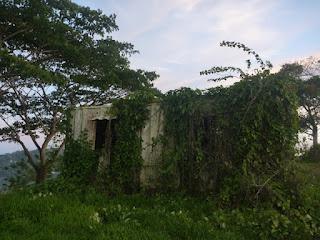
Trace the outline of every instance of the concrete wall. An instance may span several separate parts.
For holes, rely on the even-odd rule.
[[[156,184],[158,179],[161,161],[161,145],[159,142],[159,138],[163,132],[163,114],[160,107],[160,103],[154,103],[149,105],[150,114],[145,126],[141,131],[142,145],[142,157],[144,161],[140,177],[140,181],[143,185],[148,186],[152,186]]]
[[[73,113],[72,125],[73,133],[73,138],[75,139],[79,138],[80,134],[84,132],[88,135],[88,139],[92,145],[93,149],[95,145],[96,124],[95,120],[112,119],[116,118],[110,114],[111,107],[111,103],[106,105],[99,106],[81,107],[77,108]]]
[[[138,133],[141,137],[142,141],[142,157],[144,161],[143,164],[140,176],[140,181],[142,186],[151,187],[156,184],[158,179],[161,159],[161,145],[156,141],[163,132],[163,115],[159,103],[153,103],[148,106],[149,110],[149,117],[146,122],[144,128]],[[75,139],[79,138],[80,134],[85,131],[91,144],[93,149],[95,145],[96,123],[95,120],[112,119],[117,118],[111,114],[111,104],[107,105],[84,107],[77,108],[73,113],[72,125],[73,133],[73,138]],[[103,159],[103,156],[99,157]]]

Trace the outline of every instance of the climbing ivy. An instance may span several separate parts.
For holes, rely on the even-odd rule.
[[[97,171],[98,165],[98,157],[96,152],[92,148],[90,143],[88,142],[86,133],[84,131],[76,140],[69,137],[67,142],[62,161],[61,176],[65,180],[64,184],[72,184],[76,185],[80,187],[91,185],[95,182],[96,178]]]
[[[154,96],[152,92],[141,91],[133,94],[126,98],[116,100],[112,106],[113,113],[117,118],[115,129],[116,135],[116,140],[112,152],[110,166],[108,166],[106,179],[108,183],[107,188],[113,192],[119,192],[132,193],[138,191],[140,184],[139,180],[141,168],[143,161],[141,154],[142,149],[140,132],[144,126],[147,118],[148,120],[149,113],[148,104],[150,103]]]
[[[163,185],[193,193],[205,193],[218,194],[226,200],[249,200],[259,199],[268,194],[268,186],[284,175],[283,164],[293,158],[296,133],[298,129],[297,119],[297,102],[295,88],[290,79],[282,78],[275,74],[250,76],[228,88],[221,87],[209,89],[205,91],[193,90],[186,88],[168,92],[164,98],[162,103],[165,121],[163,147],[164,151],[163,158]]]
[[[252,69],[252,63],[251,59],[246,60],[247,66],[246,70],[234,67],[215,67],[201,72],[200,75],[214,75],[212,81],[219,81],[234,77],[241,79],[229,88],[217,87],[203,91],[184,88],[168,92],[163,99],[164,120],[163,152],[162,186],[173,189],[178,189],[193,193],[215,194],[224,202],[234,203],[243,201],[252,203],[256,200],[267,199],[285,194],[287,190],[294,192],[293,188],[283,188],[279,185],[288,184],[288,163],[294,156],[294,149],[298,127],[297,102],[296,86],[290,77],[279,74],[270,74],[272,64],[268,61],[264,61],[255,51],[240,43],[224,41],[219,45],[227,47],[240,49],[254,59],[256,68]],[[274,189],[282,189],[275,193]]]

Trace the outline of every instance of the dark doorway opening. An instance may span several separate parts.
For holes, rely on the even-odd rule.
[[[105,147],[106,139],[106,131],[108,123],[108,120],[96,120],[96,127],[95,144],[95,150],[103,149],[104,145]]]
[[[106,120],[96,120],[96,127],[95,146],[95,150],[99,151],[102,155],[105,162],[104,166],[107,166],[111,164],[111,160],[113,149],[116,143],[117,136],[116,131],[116,127],[117,121],[116,119],[110,120],[104,119]]]

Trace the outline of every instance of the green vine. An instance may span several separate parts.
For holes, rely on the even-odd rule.
[[[249,77],[227,88],[214,88],[203,91],[185,88],[168,92],[163,100],[163,108],[165,117],[163,167],[162,175],[163,185],[193,193],[201,192],[214,194],[218,194],[227,200],[236,201],[243,199],[252,199],[259,198],[268,193],[267,188],[263,186],[266,181],[273,182],[280,178],[283,174],[283,163],[293,158],[296,135],[298,129],[297,114],[297,100],[294,86],[289,79],[270,74],[263,74]]]
[[[75,140],[71,138],[68,139],[64,153],[63,157],[62,172],[62,176],[64,180],[65,178],[67,184],[73,184],[81,187],[91,185],[95,182],[98,165],[98,157],[96,153],[92,148],[90,143],[87,141],[87,137],[86,133],[82,133],[79,138],[80,139]]]
[[[153,98],[153,94],[149,92],[137,92],[131,95],[127,98],[118,100],[113,103],[112,110],[117,118],[115,129],[116,135],[116,141],[112,152],[110,165],[107,170],[108,188],[114,192],[119,192],[132,193],[138,191],[140,184],[140,173],[143,161],[141,156],[142,146],[142,141],[139,132],[144,127],[145,123],[149,116],[148,104],[150,103]]]

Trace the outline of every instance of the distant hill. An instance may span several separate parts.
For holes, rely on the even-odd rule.
[[[23,151],[16,151],[16,152],[0,155],[0,191],[3,190],[3,184],[6,183],[6,179],[10,178],[10,177],[14,176],[15,173],[13,169],[10,168],[11,165],[20,161],[27,160]],[[34,150],[30,152],[32,155],[36,155],[38,151]]]

